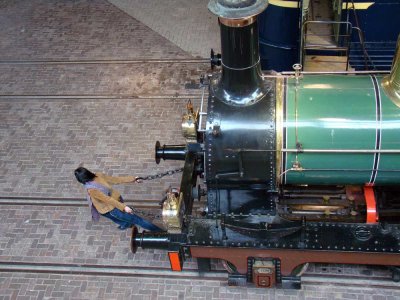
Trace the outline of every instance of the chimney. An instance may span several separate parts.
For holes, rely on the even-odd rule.
[[[220,99],[228,104],[241,106],[250,105],[261,99],[266,93],[268,89],[262,79],[262,75],[259,54],[257,16],[267,7],[268,3],[266,0],[211,0],[208,5],[208,9],[219,18],[221,41],[221,50],[222,58],[221,60],[222,72],[220,79],[213,87],[215,95]]]

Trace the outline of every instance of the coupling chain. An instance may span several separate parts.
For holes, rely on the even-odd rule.
[[[174,174],[183,172],[184,168],[177,168],[179,169],[175,169],[167,171],[152,175],[150,175],[143,177],[137,177],[136,180],[144,180],[142,181],[148,180],[152,180],[164,177],[165,176],[172,175]]]
[[[159,219],[162,217],[162,214],[158,213],[157,214],[145,211],[140,209],[136,209],[136,208],[130,206],[130,209],[131,207],[133,213],[138,214],[140,215],[148,218]]]
[[[184,168],[178,168],[176,169],[170,170],[156,174],[143,177],[137,177],[136,180],[143,180],[143,181],[147,180],[152,180],[164,177],[165,176],[172,175],[183,172]],[[159,219],[163,216],[159,213],[156,214],[132,207],[130,207],[135,214],[139,214],[145,217],[156,219]]]

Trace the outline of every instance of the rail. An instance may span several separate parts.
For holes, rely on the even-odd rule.
[[[42,206],[65,207],[87,207],[87,200],[82,198],[75,198],[46,197],[12,197],[2,196],[0,199],[0,205],[27,206]],[[124,199],[126,204],[138,209],[151,210],[160,209],[161,198],[159,199],[140,200]],[[197,200],[194,204],[194,208],[200,208],[203,204]]]
[[[196,59],[153,59],[140,58],[136,59],[102,59],[80,60],[19,60],[0,60],[0,65],[61,65],[84,64],[122,64],[155,63],[183,63],[187,64],[194,63],[209,63],[211,60],[202,58]]]
[[[0,205],[20,205],[43,206],[56,206],[65,207],[69,206],[78,207],[85,207],[88,205],[86,199],[80,198],[72,198],[50,197],[10,197],[2,196],[0,199]],[[140,201],[128,199],[124,202],[130,205],[133,205],[138,208],[147,208],[149,209],[160,208],[159,204],[160,200],[140,200]]]
[[[156,267],[133,266],[77,264],[59,263],[28,263],[17,261],[0,261],[0,272],[23,273],[40,273],[55,274],[78,275],[112,276],[127,277],[167,278],[182,279],[213,280],[225,283],[228,277],[228,272],[221,270],[212,270],[208,272],[200,272],[196,269],[187,269],[180,272],[172,271],[168,268]],[[324,284],[343,286],[363,287],[389,289],[393,289],[398,290],[399,284],[384,276],[377,276],[333,274],[326,273],[322,274],[315,272],[307,272],[301,276],[302,285],[313,286],[317,286]]]
[[[198,93],[182,93],[180,94],[176,93],[174,94],[152,95],[126,94],[87,94],[45,94],[41,95],[37,94],[0,94],[0,100],[25,100],[27,99],[32,100],[36,99],[45,100],[103,100],[101,99],[112,100],[116,99],[120,100],[143,99],[155,99],[153,100],[161,99],[159,100],[168,99],[183,99],[187,100],[189,98],[198,97],[202,94]]]
[[[204,273],[201,273],[194,269],[185,270],[181,272],[177,272],[173,271],[169,268],[154,267],[134,266],[91,265],[73,264],[40,263],[7,262],[0,262],[0,272],[13,272],[36,273],[70,274],[106,276],[123,276],[146,277],[165,277],[170,278],[193,279],[193,278],[212,279],[226,280],[227,276],[226,272],[222,271],[216,271]]]
[[[359,40],[363,53],[364,62],[364,66],[367,71],[368,67],[368,63],[370,63],[375,70],[376,68],[373,62],[369,56],[365,46],[365,40],[363,32],[360,27],[360,25],[357,12],[355,8],[355,5],[353,0],[351,0],[351,6],[350,8],[349,6],[349,2],[346,2],[346,9],[349,13],[349,9],[351,8],[352,12],[353,11],[355,23],[356,23],[356,27],[352,27],[357,29],[358,33]],[[347,21],[349,18],[349,14],[347,14]]]
[[[302,24],[302,35],[300,49],[301,49],[300,58],[300,62],[304,68],[304,63],[305,57],[307,50],[327,51],[342,52],[346,52],[346,71],[348,70],[350,46],[352,31],[353,28],[351,22],[331,21],[307,21]],[[309,25],[314,25],[314,24],[319,26],[324,25],[338,25],[339,29],[337,34],[311,34],[307,33]],[[308,37],[320,38],[318,39],[323,40],[328,39],[328,42],[322,44],[316,43],[312,44],[308,44]],[[344,34],[340,34],[342,24],[346,26],[345,27]],[[335,36],[338,40],[337,44],[332,42]]]

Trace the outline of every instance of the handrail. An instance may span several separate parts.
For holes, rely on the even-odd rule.
[[[304,62],[305,50],[308,49],[334,51],[346,51],[346,71],[348,71],[350,45],[352,32],[352,28],[353,28],[351,23],[347,21],[307,21],[302,24],[302,32],[301,45],[300,50],[301,48],[300,63],[304,68]],[[307,26],[310,24],[315,24],[334,25],[332,24],[346,25],[345,34],[339,34],[338,37],[343,37],[343,41],[345,41],[345,46],[342,47],[330,45],[311,45],[311,47],[307,48],[307,36],[322,36],[320,37],[329,36],[335,36],[334,34],[330,35],[322,34],[324,35],[314,34],[307,34]]]
[[[365,64],[365,69],[368,70],[368,63],[370,63],[374,70],[375,69],[376,69],[373,62],[370,58],[367,51],[366,50],[364,42],[365,42],[364,38],[364,34],[360,27],[357,13],[355,9],[355,5],[353,0],[351,0],[352,4],[352,9],[354,16],[355,21],[356,23],[356,27],[355,27],[358,31],[359,40],[363,51]],[[349,11],[348,7],[349,1],[348,3],[347,1],[346,6],[347,11]]]

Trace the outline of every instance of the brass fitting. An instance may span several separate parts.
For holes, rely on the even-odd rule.
[[[183,193],[178,194],[174,192],[167,192],[167,198],[163,204],[162,216],[165,227],[166,226],[169,233],[181,233],[183,219],[182,217],[185,209],[183,199]]]
[[[193,106],[190,100],[189,100],[187,104],[187,113],[183,115],[182,120],[182,133],[184,137],[187,141],[195,141],[197,138],[198,121],[199,111],[194,112]]]
[[[383,78],[381,85],[382,85],[383,89],[388,97],[391,99],[396,106],[400,107],[400,34],[397,41],[396,51],[393,60],[391,73]]]

